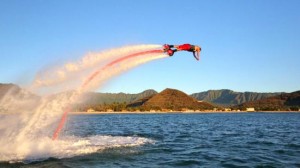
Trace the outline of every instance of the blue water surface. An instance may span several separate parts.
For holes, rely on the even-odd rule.
[[[127,146],[111,147],[94,153],[67,158],[50,158],[46,160],[29,163],[0,163],[0,167],[67,167],[73,168],[74,167],[144,167],[300,167],[300,113],[225,113],[187,114],[177,113],[175,114],[115,114],[93,115],[70,115],[64,130],[61,136],[69,136],[84,137],[98,135],[133,137],[141,137],[153,140],[151,143],[135,146]]]

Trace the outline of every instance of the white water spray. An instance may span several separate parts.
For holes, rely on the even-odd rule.
[[[118,61],[110,66],[105,66],[110,62],[131,54],[149,50],[160,49],[161,45],[138,45],[136,46],[130,46],[97,53],[89,53],[80,60],[76,62],[67,63],[62,66],[47,70],[38,74],[30,87],[31,91],[36,93],[45,92],[63,92],[60,94],[50,95],[32,99],[28,99],[22,103],[10,93],[8,93],[0,99],[0,108],[5,108],[7,114],[0,114],[0,161],[12,161],[33,160],[41,158],[55,157],[59,158],[64,157],[69,157],[86,153],[94,152],[100,149],[99,144],[92,147],[90,145],[80,145],[74,148],[74,145],[82,142],[91,143],[90,138],[65,137],[56,141],[52,141],[51,137],[56,126],[65,108],[70,105],[79,101],[81,94],[87,91],[92,91],[100,87],[104,82],[117,75],[134,67],[153,60],[167,57],[167,55],[160,53],[147,54]],[[149,142],[152,140],[139,139],[127,137],[117,137],[120,141],[120,145],[138,145]],[[110,146],[109,141],[104,141],[108,137],[99,136],[99,141],[103,140],[102,148]],[[72,92],[65,92],[71,90],[76,90]],[[93,74],[93,78],[89,77]],[[13,112],[16,114],[11,114]]]

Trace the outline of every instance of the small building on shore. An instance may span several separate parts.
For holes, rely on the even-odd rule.
[[[250,108],[246,108],[246,111],[249,112],[254,112],[255,110],[255,108],[251,107]]]
[[[225,108],[224,111],[227,112],[231,112],[232,111],[231,108]]]
[[[91,108],[90,108],[86,111],[89,112],[95,112],[95,110]]]

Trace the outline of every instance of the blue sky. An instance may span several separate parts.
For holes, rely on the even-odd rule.
[[[248,1],[244,0],[184,1],[176,1],[146,0],[142,1],[128,0],[93,1],[54,0],[49,1],[37,0],[16,1],[12,0],[1,0],[0,5],[0,83],[16,83],[22,85],[30,84],[36,73],[42,69],[69,61],[80,59],[87,52],[96,52],[126,45],[145,44],[161,44],[168,43],[173,44],[190,43],[202,46],[201,61],[197,62],[190,53],[181,52],[177,53],[173,57],[161,60],[157,60],[135,68],[107,82],[99,91],[104,92],[117,92],[136,93],[148,89],[154,89],[160,91],[166,88],[173,88],[181,90],[187,93],[192,93],[214,89],[231,89],[237,91],[275,92],[280,91],[289,92],[300,90],[300,0],[256,0]]]

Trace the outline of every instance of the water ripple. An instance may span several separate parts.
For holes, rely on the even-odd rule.
[[[115,114],[86,116],[71,116],[68,121],[67,127],[62,136],[89,137],[95,137],[102,136],[111,138],[112,137],[130,137],[129,144],[133,142],[139,142],[138,139],[142,140],[146,139],[146,143],[136,146],[113,147],[120,143],[116,141],[111,143],[106,139],[106,144],[115,144],[110,148],[106,148],[102,151],[74,157],[43,161],[36,164],[30,164],[22,165],[24,167],[36,167],[36,165],[48,167],[139,167],[277,167],[300,167],[300,113],[239,113],[235,114],[155,114],[119,115]],[[4,165],[14,166],[18,167],[20,165],[14,164],[0,163],[0,167]],[[99,141],[95,140],[97,142],[103,144]],[[128,142],[120,142],[124,144]]]

